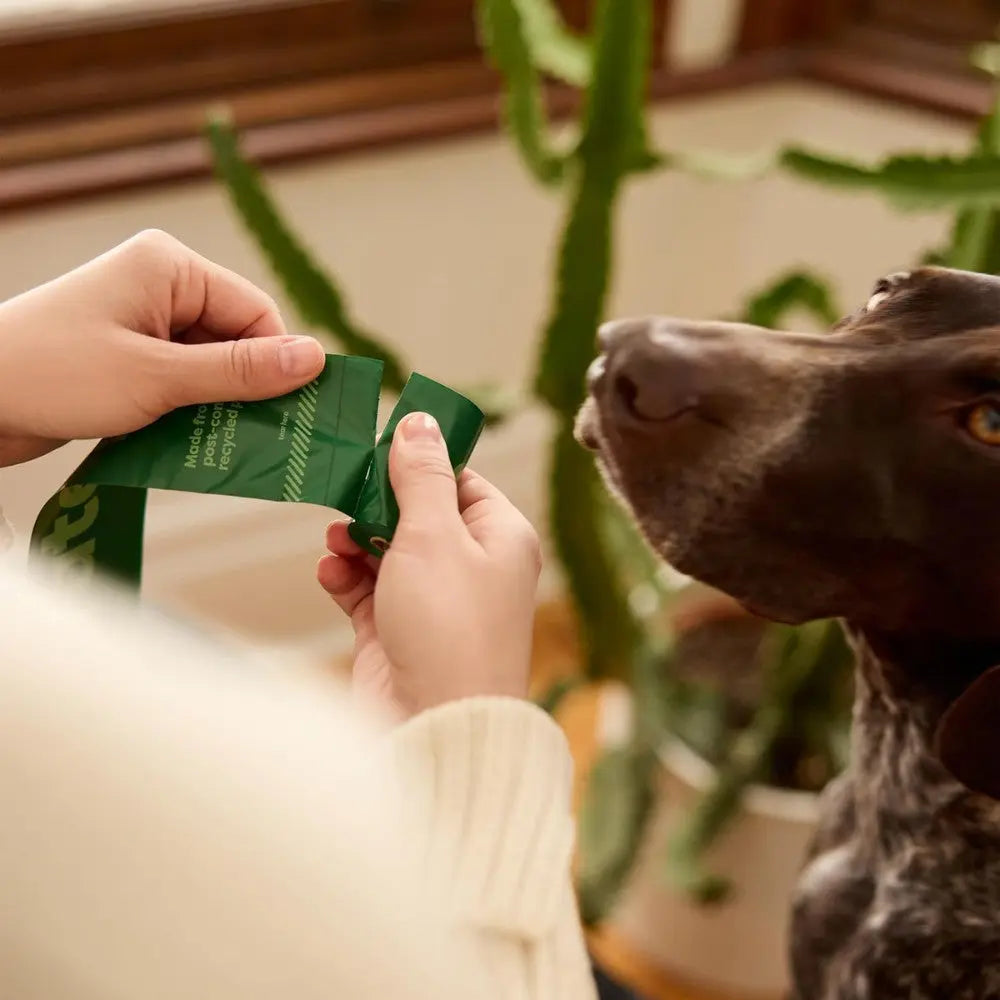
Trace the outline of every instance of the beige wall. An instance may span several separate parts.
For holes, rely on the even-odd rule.
[[[545,311],[561,204],[529,183],[505,140],[491,136],[298,167],[272,174],[275,191],[298,229],[340,276],[358,317],[391,340],[420,370],[445,382],[524,381],[532,365],[537,332]],[[660,312],[707,317],[733,311],[746,291],[789,266],[808,262],[838,281],[848,305],[858,302],[877,275],[904,266],[945,231],[946,219],[895,215],[874,198],[837,196],[781,178],[728,186],[661,172],[632,184],[623,205],[612,314]],[[197,613],[265,641],[326,647],[337,640],[334,617],[310,580],[327,516],[323,511],[162,494],[153,500],[148,537],[147,594],[170,608]],[[967,129],[939,119],[801,85],[787,85],[671,105],[656,111],[655,132],[660,146],[752,150],[790,139],[867,158],[901,148],[962,148]],[[163,227],[204,253],[272,289],[273,282],[216,188],[205,183],[0,219],[0,299],[43,281],[147,226]],[[536,521],[543,519],[543,416],[530,412],[482,442],[476,465],[499,482]],[[21,532],[76,459],[68,452],[21,469],[0,471],[0,501]]]

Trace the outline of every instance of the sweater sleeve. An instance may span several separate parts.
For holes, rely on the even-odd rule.
[[[408,836],[412,836],[430,892],[443,897],[458,926],[473,933],[497,997],[507,1000],[586,1000],[595,994],[571,881],[574,828],[570,806],[572,763],[563,734],[545,713],[529,704],[511,699],[462,700],[424,713],[397,730],[392,737],[392,750]]]

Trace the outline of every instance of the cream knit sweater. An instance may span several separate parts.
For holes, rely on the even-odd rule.
[[[571,889],[570,761],[562,734],[540,711],[518,701],[463,701],[426,713],[388,736],[363,723],[343,691],[327,680],[201,640],[109,595],[68,593],[19,575],[0,573],[0,809],[0,995],[6,1000],[389,1000],[586,1000],[595,996]]]

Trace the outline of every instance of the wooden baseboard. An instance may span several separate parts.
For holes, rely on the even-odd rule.
[[[693,986],[680,983],[660,970],[612,930],[604,929],[588,935],[588,947],[595,961],[615,979],[636,992],[645,1000],[740,1000],[740,998],[726,997],[706,992]]]
[[[868,52],[839,45],[831,45],[810,50],[802,55],[801,71],[805,78],[841,89],[964,120],[973,120],[987,114],[995,99],[994,87],[984,77],[938,69],[894,57],[879,58]]]

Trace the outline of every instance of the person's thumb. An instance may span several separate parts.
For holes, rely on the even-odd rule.
[[[390,480],[400,511],[400,520],[393,545],[404,542],[411,533],[418,537],[460,524],[458,509],[456,480],[442,433],[436,420],[426,413],[413,413],[404,418],[397,427],[390,450],[389,467]]]
[[[210,402],[245,401],[273,398],[293,391],[315,378],[323,368],[325,356],[322,346],[312,337],[277,336],[252,338],[193,345],[173,344],[172,350],[170,406],[178,406]]]

